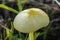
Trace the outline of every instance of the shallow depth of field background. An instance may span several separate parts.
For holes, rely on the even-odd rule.
[[[39,8],[45,11],[48,15],[50,19],[50,24],[45,28],[43,28],[35,32],[36,40],[60,40],[60,5],[58,4],[53,0],[21,0],[22,6],[23,6],[23,10],[29,8]],[[28,34],[21,33],[14,29],[13,27],[13,23],[12,23],[14,19],[17,14],[14,13],[5,9],[1,8],[0,9],[0,40],[24,40],[28,40]],[[18,11],[17,2],[16,0],[0,0],[0,4],[3,4],[15,9]],[[13,33],[7,31],[4,27],[7,27],[10,31],[10,29],[13,30]],[[57,1],[60,2],[60,0]],[[21,39],[21,38],[22,38],[23,39]]]

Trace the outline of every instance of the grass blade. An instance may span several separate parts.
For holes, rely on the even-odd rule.
[[[22,11],[23,7],[21,3],[21,0],[17,0],[17,3],[19,11],[20,13]]]
[[[18,11],[14,9],[3,4],[0,4],[0,8],[2,8],[13,12],[17,14],[20,13]]]

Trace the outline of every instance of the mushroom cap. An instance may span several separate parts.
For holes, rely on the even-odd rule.
[[[30,8],[25,10],[24,10],[17,15],[14,20],[14,28],[20,32],[25,33],[34,32],[42,28],[47,26],[49,23],[49,18],[47,14],[42,10],[37,8]]]

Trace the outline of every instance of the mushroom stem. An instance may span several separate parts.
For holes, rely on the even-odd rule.
[[[34,34],[35,33],[31,32],[29,34],[29,40],[34,40]]]

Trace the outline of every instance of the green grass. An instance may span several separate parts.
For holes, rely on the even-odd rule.
[[[13,12],[17,14],[20,13],[18,11],[14,9],[3,4],[0,4],[0,8],[2,8]]]

